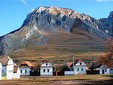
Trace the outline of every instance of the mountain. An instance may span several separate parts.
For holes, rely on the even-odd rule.
[[[27,15],[26,19],[24,20],[23,24],[20,28],[1,37],[0,38],[0,55],[9,55],[14,58],[17,59],[28,59],[35,60],[45,58],[62,58],[73,55],[81,56],[85,56],[83,54],[86,56],[97,56],[99,52],[101,53],[105,50],[104,46],[104,42],[109,36],[110,38],[111,33],[106,32],[106,29],[110,29],[111,30],[113,28],[108,28],[105,29],[104,27],[106,27],[106,23],[108,23],[111,25],[113,24],[108,22],[112,21],[113,23],[113,20],[111,19],[101,19],[99,20],[94,18],[90,16],[85,14],[81,14],[71,9],[66,8],[52,7],[39,7]],[[112,17],[112,13],[111,15],[107,18],[111,18]]]
[[[103,18],[98,21],[101,21],[102,23],[102,28],[100,28],[110,35],[113,36],[113,10],[112,13],[111,11],[108,17],[109,18]]]

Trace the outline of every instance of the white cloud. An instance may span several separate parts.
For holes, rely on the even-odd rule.
[[[24,4],[27,4],[25,0],[18,0]]]
[[[96,0],[99,2],[106,2],[113,1],[113,0]]]

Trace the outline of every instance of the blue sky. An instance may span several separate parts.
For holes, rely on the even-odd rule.
[[[98,18],[107,17],[108,17],[108,16],[111,10],[112,12],[113,10],[113,0],[0,0],[0,36],[1,36],[10,32],[17,29],[21,26],[23,22],[26,17],[26,15],[32,11],[34,9],[40,6],[55,6],[67,8],[71,8],[71,9],[75,10],[80,13],[84,13],[94,17],[98,19]]]

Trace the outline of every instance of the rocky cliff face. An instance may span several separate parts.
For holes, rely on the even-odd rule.
[[[69,35],[65,40],[68,39],[68,40],[74,38],[78,36],[82,36],[82,38],[81,37],[77,37],[82,40],[83,36],[84,37],[87,38],[86,40],[87,42],[91,42],[87,40],[90,36],[90,38],[91,40],[96,42],[96,44],[102,45],[102,42],[104,41],[100,41],[109,37],[108,33],[109,34],[112,35],[112,31],[113,19],[113,12],[111,12],[108,18],[98,20],[88,15],[84,14],[80,14],[77,12],[73,10],[64,8],[52,7],[39,7],[39,8],[34,10],[34,11],[27,15],[27,17],[23,23],[23,24],[19,29],[12,32],[8,34],[1,37],[0,40],[0,54],[3,55],[12,55],[15,53],[23,52],[24,51],[30,47],[31,50],[34,45],[34,47],[41,46],[53,45],[54,44],[50,42],[54,42],[55,37],[58,42],[63,42],[61,41],[65,38],[64,37],[61,39],[57,39],[58,38],[58,34],[59,35],[65,34],[62,36]],[[58,46],[62,45],[60,44],[62,43],[57,43]],[[74,41],[74,43],[74,44],[78,42],[79,40],[78,41]],[[52,38],[50,37],[55,36]],[[64,48],[66,48],[65,45]],[[73,41],[72,42],[69,43],[72,43]],[[80,41],[82,42],[84,41]],[[109,23],[110,22],[112,23]]]
[[[102,23],[102,30],[109,34],[109,35],[113,36],[113,10],[112,13],[111,11],[108,17],[109,18],[103,18],[98,21],[101,21]]]

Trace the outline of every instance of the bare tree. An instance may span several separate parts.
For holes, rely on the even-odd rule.
[[[99,61],[101,64],[104,64],[108,66],[109,67],[113,67],[113,38],[110,38],[105,41],[105,45],[107,50],[106,49],[105,55],[100,56]]]

